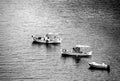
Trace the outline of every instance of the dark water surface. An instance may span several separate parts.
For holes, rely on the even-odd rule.
[[[119,13],[117,13],[111,4],[105,4],[105,2],[93,0],[0,0],[0,81],[119,81],[120,79],[120,54],[119,56],[120,51],[119,38],[120,30]],[[65,58],[61,57],[60,48],[65,48],[70,49],[77,44],[83,44],[91,46],[90,50],[94,50],[92,58],[81,58],[78,63],[74,58]],[[60,45],[52,45],[36,44],[32,43],[31,35],[36,34],[45,34],[49,32],[59,33],[63,40]],[[109,64],[111,68],[110,72],[97,70],[89,70],[88,62],[91,62],[94,61],[101,63],[103,62]]]

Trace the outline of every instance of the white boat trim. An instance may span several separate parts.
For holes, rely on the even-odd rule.
[[[91,46],[85,45],[76,45],[76,47],[85,48],[89,48]]]

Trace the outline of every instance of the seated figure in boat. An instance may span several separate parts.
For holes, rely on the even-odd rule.
[[[80,49],[80,47],[73,47],[73,52],[78,53],[83,53]]]

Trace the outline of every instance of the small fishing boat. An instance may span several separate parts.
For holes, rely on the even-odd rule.
[[[61,42],[61,38],[56,34],[49,33],[43,36],[39,36],[35,35],[34,37],[32,34],[33,41],[39,43],[52,44],[60,44]]]
[[[109,71],[110,67],[110,66],[104,63],[100,64],[95,62],[90,62],[89,65],[92,70],[92,68],[97,69],[106,69],[107,70],[108,69]]]
[[[86,53],[85,53],[79,49],[84,48],[83,46],[77,45],[74,47],[73,46],[73,51],[65,50],[67,49],[62,49],[62,53],[61,51],[63,57],[64,56],[70,56],[83,57],[88,57],[92,55],[92,51],[90,51]]]
[[[70,56],[83,57],[88,57],[92,55],[92,51],[85,53],[76,53],[71,51],[65,50],[67,49],[62,49],[62,56]]]
[[[88,57],[92,55],[92,51],[85,53],[76,53],[71,51],[65,50],[67,49],[62,49],[62,56],[70,56],[83,57]]]

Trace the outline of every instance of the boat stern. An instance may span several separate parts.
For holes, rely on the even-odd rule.
[[[91,52],[87,52],[89,53],[87,54],[91,56],[93,52],[94,51],[90,51]]]

